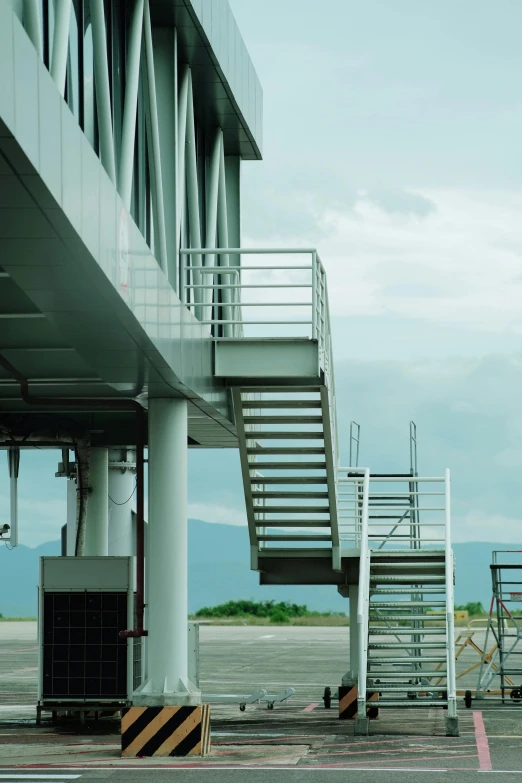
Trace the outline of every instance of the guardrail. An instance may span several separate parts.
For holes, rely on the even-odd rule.
[[[333,452],[336,466],[338,462],[335,387],[332,353],[332,341],[326,272],[315,248],[182,248],[180,252],[181,281],[180,286],[181,301],[202,323],[209,326],[213,337],[217,339],[301,337],[318,340],[319,360],[329,392]],[[288,263],[288,256],[306,256],[307,263]],[[257,263],[243,264],[244,256],[258,256]]]

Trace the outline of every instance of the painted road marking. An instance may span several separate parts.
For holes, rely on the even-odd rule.
[[[312,703],[310,704],[304,708],[303,712],[310,712],[314,710],[318,705],[319,707],[319,703]]]
[[[264,636],[260,636],[259,639],[268,639],[273,638],[276,636],[274,635],[262,635]]]
[[[481,711],[473,711],[473,717],[479,762],[481,771],[492,771],[492,766],[488,740]]]
[[[14,771],[9,774],[0,774],[0,780],[14,779],[19,780],[28,780],[32,781],[41,780],[45,781],[70,780],[79,779],[82,775],[61,775],[52,773],[43,775],[39,774],[18,774]]]

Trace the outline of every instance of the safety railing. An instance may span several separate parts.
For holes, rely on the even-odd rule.
[[[213,338],[220,339],[292,337],[314,339],[318,341],[319,361],[329,393],[332,446],[336,466],[338,462],[335,389],[332,355],[332,341],[326,272],[316,249],[232,248],[183,248],[180,252],[180,266],[181,272],[180,291],[181,301],[201,323],[209,326]],[[288,258],[305,256],[306,262],[289,263]],[[254,256],[256,262],[245,263],[244,258]]]
[[[355,467],[342,467],[338,469],[337,480],[338,514],[339,536],[341,546],[359,548],[361,544],[363,507],[364,507],[364,489],[365,473],[367,469]]]
[[[358,675],[358,716],[366,716],[366,695],[368,660],[368,641],[369,619],[370,585],[370,552],[368,538],[369,510],[369,494],[370,472],[369,467],[358,471],[362,479],[362,490],[360,524],[360,553],[359,576],[359,587],[357,613],[359,670]]]

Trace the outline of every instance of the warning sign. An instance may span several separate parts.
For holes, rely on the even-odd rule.
[[[516,602],[522,602],[522,592],[511,592],[510,595],[510,600]]]

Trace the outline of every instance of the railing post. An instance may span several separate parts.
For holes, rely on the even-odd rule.
[[[457,714],[456,707],[455,655],[454,618],[453,554],[451,544],[451,516],[450,493],[450,471],[446,468],[445,475],[445,554],[446,571],[445,575],[446,587],[447,636],[447,673],[448,718],[456,718]]]
[[[360,555],[359,578],[359,590],[357,616],[359,639],[358,703],[358,717],[356,723],[356,733],[367,733],[368,721],[366,714],[367,664],[367,649],[369,614],[369,583],[370,551],[368,545],[368,514],[369,492],[369,469],[365,468],[364,472]]]
[[[317,339],[317,254],[315,250],[312,253],[312,339]]]

